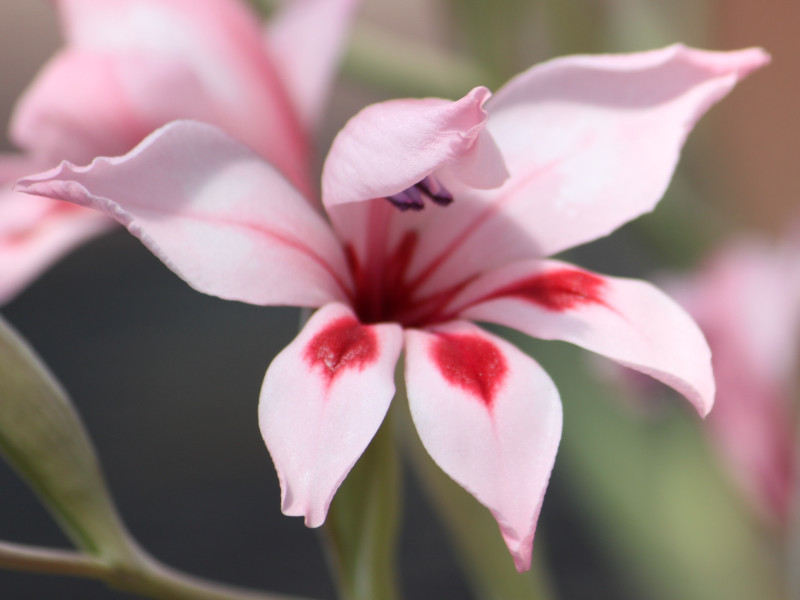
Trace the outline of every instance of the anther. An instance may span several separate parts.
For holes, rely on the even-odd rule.
[[[426,176],[423,180],[397,194],[385,198],[401,211],[411,210],[420,211],[425,207],[425,200],[427,199],[441,206],[446,206],[453,202],[453,197],[448,190],[441,185],[437,180],[430,176]]]

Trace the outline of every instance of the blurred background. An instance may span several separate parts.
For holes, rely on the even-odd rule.
[[[196,294],[124,231],[115,231],[77,249],[0,311],[30,342],[68,390],[95,443],[114,497],[130,530],[156,558],[188,572],[236,584],[318,598],[335,597],[316,532],[280,514],[278,480],[257,428],[256,407],[262,378],[271,358],[295,336],[300,316],[295,309],[259,308]],[[800,189],[797,167],[800,121],[796,115],[800,5],[793,0],[527,0],[407,0],[365,0],[354,30],[354,47],[379,40],[450,59],[464,69],[420,70],[418,81],[386,78],[360,53],[348,55],[319,144],[321,158],[337,129],[365,103],[401,95],[456,95],[479,83],[496,89],[510,76],[535,63],[565,53],[645,50],[677,42],[720,50],[760,45],[773,55],[773,65],[749,79],[705,118],[691,137],[672,187],[657,210],[611,236],[570,253],[566,259],[611,275],[653,278],[659,273],[689,271],[720,241],[745,231],[776,238],[795,217]],[[564,599],[753,598],[782,589],[783,539],[752,515],[709,446],[698,419],[682,399],[656,388],[646,406],[603,384],[603,369],[563,344],[519,341],[548,369],[560,390],[565,408],[564,438],[537,531],[537,551],[550,571],[555,597]],[[407,598],[473,598],[444,529],[410,473],[403,500],[402,581]],[[0,54],[3,58],[0,122],[7,123],[17,97],[61,42],[52,5],[39,0],[4,0],[0,5]],[[15,472],[0,461],[0,540],[67,548],[68,542]],[[92,581],[0,571],[0,599],[70,598],[91,600],[125,597]],[[471,72],[486,78],[471,82]]]

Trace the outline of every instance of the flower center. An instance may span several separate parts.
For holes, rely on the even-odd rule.
[[[432,201],[441,206],[446,206],[453,202],[453,197],[451,193],[434,178],[431,176],[425,176],[421,181],[397,194],[395,194],[386,198],[389,202],[401,211],[413,210],[418,211],[422,210],[425,206],[425,199]]]

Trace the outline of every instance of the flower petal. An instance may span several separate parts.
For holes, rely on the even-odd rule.
[[[713,404],[715,389],[708,346],[702,333],[688,314],[662,292],[645,281],[601,276],[558,261],[526,261],[515,263],[479,278],[464,290],[450,308],[461,317],[505,325],[537,338],[567,341],[603,355],[623,365],[649,375],[672,387],[689,399],[701,415],[706,416]]]
[[[431,214],[420,237],[420,246],[410,273],[424,273],[430,264],[436,265],[436,274],[426,273],[432,285],[443,286],[515,260],[546,256],[605,235],[655,206],[669,182],[687,134],[702,114],[745,76],[768,61],[764,52],[754,49],[731,52],[709,52],[674,46],[660,50],[626,55],[572,56],[538,65],[516,77],[485,104],[490,116],[485,128],[500,148],[511,177],[499,188],[490,190],[450,189],[455,199],[452,206]]]
[[[275,67],[279,73],[301,121],[308,130],[314,130],[318,126],[329,92],[333,77],[343,50],[346,36],[359,0],[294,0],[284,3],[269,22],[267,32],[267,42]]]
[[[794,405],[791,391],[796,372],[800,323],[800,290],[796,286],[800,272],[798,248],[791,243],[783,247],[754,239],[739,239],[718,250],[694,276],[665,283],[665,287],[694,317],[708,337],[713,353],[713,363],[718,389],[716,407],[707,422],[713,439],[748,497],[762,513],[782,527],[790,517],[793,503],[795,449]]]
[[[124,153],[155,128],[178,118],[203,118],[220,127],[276,164],[297,185],[306,184],[308,151],[306,138],[281,82],[266,53],[259,21],[244,3],[225,0],[116,0],[60,0],[58,4],[69,45],[51,62],[20,101],[12,125],[13,138],[23,149],[34,150],[56,137],[65,149],[57,158],[83,162],[89,157],[69,150],[71,136],[80,133],[79,141],[113,142],[90,149],[91,156]]]
[[[341,248],[326,223],[285,179],[253,152],[211,126],[190,122],[175,122],[157,131],[124,157],[96,159],[89,167],[76,167],[68,163],[43,174],[20,180],[18,190],[59,199],[101,210],[123,224],[172,269],[200,292],[256,304],[283,304],[313,306],[346,299],[349,280]]]
[[[402,329],[395,324],[361,325],[350,309],[337,303],[322,308],[314,314],[295,340],[274,359],[267,372],[262,389],[259,410],[261,431],[276,467],[281,484],[283,513],[293,516],[305,516],[306,526],[315,527],[322,525],[335,492],[379,428],[394,395],[394,368],[402,347]]]
[[[519,571],[529,569],[536,524],[561,435],[562,415],[558,392],[547,374],[530,358],[508,343],[466,322],[452,322],[433,331],[408,330],[406,334],[406,381],[412,417],[423,444],[436,463],[451,477],[492,511]]]
[[[109,229],[114,222],[95,211],[47,198],[29,196],[12,190],[7,186],[0,188],[0,305],[9,301],[48,267],[68,251],[80,243]]]
[[[491,94],[485,87],[478,87],[456,102],[436,98],[396,100],[368,106],[351,119],[335,139],[325,164],[323,174],[323,202],[328,206],[386,197],[401,192],[442,167],[448,167],[471,186],[482,188],[499,186],[508,174],[491,136],[481,134],[488,116],[482,107]],[[480,164],[476,165],[476,158],[480,158]]]
[[[697,120],[742,78],[768,61],[767,55],[757,48],[733,52],[708,52],[677,45],[660,50],[635,54],[567,57],[539,65],[513,79],[487,104],[491,117],[487,127],[502,148],[512,176],[499,194],[507,218],[521,221],[545,256],[605,235],[632,219],[653,209],[668,185],[686,137]]]

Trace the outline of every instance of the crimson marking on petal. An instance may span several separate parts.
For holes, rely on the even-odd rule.
[[[431,350],[432,359],[446,380],[472,394],[482,401],[488,409],[492,408],[496,395],[504,381],[509,370],[505,358],[495,345],[485,339],[473,334],[453,334],[439,332]]]
[[[569,269],[558,269],[552,271],[535,275],[516,282],[492,293],[490,298],[509,297],[516,297],[539,305],[553,311],[563,312],[584,304],[605,304],[601,294],[605,283],[603,279],[593,274],[584,271]]]
[[[313,337],[306,347],[304,357],[313,368],[318,367],[329,386],[340,374],[348,369],[356,369],[361,370],[378,358],[378,344],[375,333],[368,327],[362,325],[354,318],[345,316],[337,319],[330,323]]]

